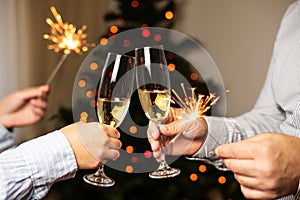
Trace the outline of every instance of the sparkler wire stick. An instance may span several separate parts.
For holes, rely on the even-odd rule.
[[[63,64],[65,60],[69,54],[65,54],[65,52],[59,61],[50,75],[47,80],[46,83],[48,85],[50,84],[59,70]]]

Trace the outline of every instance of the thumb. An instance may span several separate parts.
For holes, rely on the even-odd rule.
[[[159,125],[159,129],[162,134],[166,136],[172,136],[176,135],[181,132],[184,131],[183,121],[181,120],[178,120],[171,122],[167,124],[161,124]]]

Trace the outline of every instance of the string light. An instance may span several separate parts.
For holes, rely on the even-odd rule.
[[[113,24],[110,28],[110,32],[114,34],[118,32],[118,27],[114,25]]]
[[[133,153],[134,149],[132,146],[128,146],[127,145],[126,150],[128,153]]]
[[[86,86],[86,81],[84,80],[79,80],[78,85],[78,86],[82,88]]]
[[[190,176],[190,180],[194,182],[198,180],[198,175],[194,173],[193,172]]]
[[[146,38],[150,37],[150,33],[151,34],[149,30],[148,29],[144,29],[142,32],[142,36]]]
[[[144,152],[144,157],[147,158],[151,158],[152,156],[152,155],[151,151],[147,150]]]
[[[199,171],[203,173],[206,172],[207,169],[205,165],[200,165],[198,169],[199,169]]]
[[[137,8],[139,6],[139,2],[137,0],[133,0],[131,3],[131,5],[133,8]]]
[[[90,69],[94,71],[97,70],[98,66],[98,64],[94,62],[93,61],[90,65]]]
[[[169,11],[165,12],[165,15],[166,19],[170,20],[173,19],[174,15],[172,11]]]
[[[157,42],[161,41],[161,35],[159,34],[155,34],[154,36],[154,40]]]
[[[168,70],[170,71],[174,71],[176,67],[175,64],[171,63],[169,64],[168,65]]]
[[[221,184],[225,184],[226,182],[226,178],[224,176],[220,176],[218,179],[218,182]]]
[[[128,173],[132,173],[133,171],[133,167],[131,165],[127,165],[126,168],[126,172]]]
[[[197,73],[193,72],[192,74],[191,72],[190,79],[194,81],[195,81],[199,78],[198,77]]]
[[[108,43],[108,39],[104,37],[100,39],[100,43],[102,46],[106,46]]]
[[[89,90],[89,91],[86,92],[86,97],[88,98],[92,98],[93,96],[93,92]]]
[[[135,126],[130,126],[129,131],[131,132],[129,133],[136,134],[137,132],[137,127]]]

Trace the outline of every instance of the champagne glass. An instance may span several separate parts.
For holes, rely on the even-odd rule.
[[[105,124],[112,126],[116,128],[121,124],[129,108],[130,98],[132,94],[134,81],[135,71],[133,71],[135,64],[135,58],[130,56],[122,55],[110,52],[109,52],[107,56],[99,86],[98,90],[97,103],[97,114],[99,122]],[[84,176],[84,180],[88,183],[94,185],[102,187],[109,187],[114,185],[115,181],[111,178],[105,175],[104,170],[104,165],[101,165],[95,174],[88,174]]]
[[[154,122],[154,123],[158,125],[162,123],[168,115],[169,110],[170,106],[171,94],[171,90],[169,73],[164,52],[162,45],[157,45],[157,46],[138,48],[135,49],[135,55],[137,64],[136,73],[138,91],[140,102],[147,118]],[[176,176],[180,174],[180,170],[175,168],[171,168],[167,163],[163,152],[163,148],[161,148],[162,154],[161,161],[158,169],[149,173],[149,177],[156,179],[168,178]],[[160,139],[162,144],[163,135]]]

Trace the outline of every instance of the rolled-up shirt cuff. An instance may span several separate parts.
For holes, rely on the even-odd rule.
[[[77,170],[77,166],[75,157],[72,149],[69,143],[63,134],[59,131],[55,131],[46,135],[22,144],[17,148],[23,155],[26,161],[27,165],[31,171],[31,176],[33,183],[34,193],[34,197],[41,198],[46,195],[52,184],[60,180],[68,179],[74,177]]]
[[[221,170],[226,170],[221,161],[215,154],[215,150],[219,145],[227,143],[228,139],[227,133],[225,125],[224,118],[214,117],[210,117],[204,116],[206,117],[202,117],[206,120],[208,127],[208,131],[207,136],[203,144],[199,150],[199,151],[194,154],[194,155],[190,157],[186,157],[187,159],[192,160],[200,160],[210,164],[212,164],[216,167]]]

